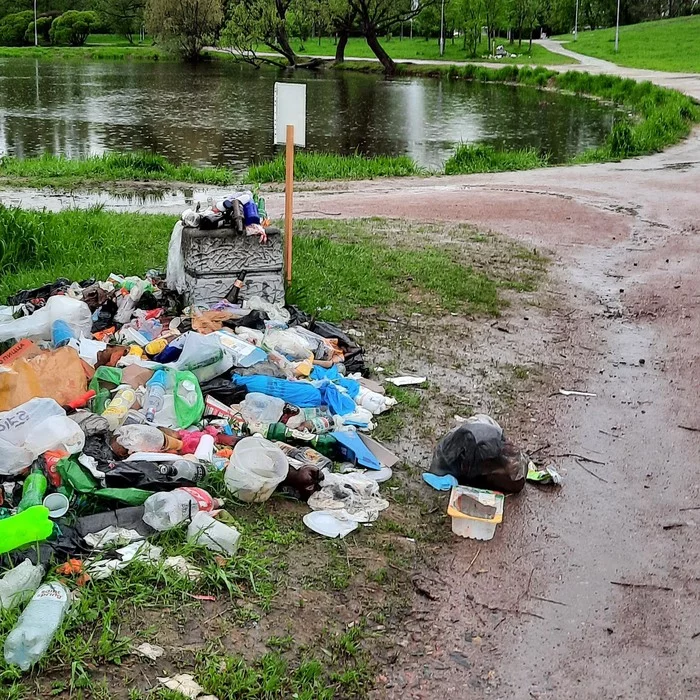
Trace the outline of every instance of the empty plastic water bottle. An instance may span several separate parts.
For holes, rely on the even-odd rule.
[[[17,566],[0,578],[0,611],[9,609],[16,606],[29,599],[39,586],[44,575],[44,568],[39,565],[33,565],[29,559],[25,559]]]
[[[157,370],[146,385],[146,393],[144,406],[147,422],[153,422],[155,418],[156,413],[161,410],[163,406],[167,383],[167,376],[165,370]]]
[[[203,489],[192,487],[176,488],[170,492],[155,493],[145,501],[143,519],[146,524],[157,530],[162,531],[168,530],[191,519],[199,511],[210,511],[221,506],[221,501],[214,499]]]
[[[20,616],[15,626],[6,639],[4,650],[6,664],[14,664],[26,671],[43,656],[61,624],[70,603],[70,592],[59,582],[53,582],[39,587],[26,608]]]
[[[113,431],[123,424],[130,409],[136,401],[136,393],[129,385],[120,385],[114,397],[107,407],[102,415],[108,421],[110,430]]]

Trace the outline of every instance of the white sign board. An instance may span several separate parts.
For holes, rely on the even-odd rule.
[[[274,144],[286,144],[286,126],[290,124],[294,125],[294,144],[304,148],[306,144],[306,84],[276,82],[274,86]]]

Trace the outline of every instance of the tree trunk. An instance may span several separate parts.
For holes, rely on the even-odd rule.
[[[344,55],[349,36],[349,31],[346,29],[342,29],[338,34],[335,57],[335,63],[339,64],[340,63],[344,62]]]
[[[529,48],[528,50],[530,54],[532,50],[533,33],[533,29],[531,26],[530,30],[529,41]]]
[[[284,26],[280,26],[277,31],[277,41],[281,53],[287,60],[290,66],[294,66],[298,63],[298,58],[290,44]]]
[[[366,40],[368,45],[371,49],[384,68],[386,74],[393,74],[396,70],[396,65],[394,61],[382,47],[378,39],[374,30],[370,30],[365,33]]]

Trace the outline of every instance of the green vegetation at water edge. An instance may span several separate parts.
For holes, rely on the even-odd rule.
[[[72,187],[99,182],[138,181],[153,180],[175,182],[199,183],[224,186],[233,183],[236,179],[233,173],[228,168],[214,167],[198,167],[190,165],[174,165],[162,156],[145,152],[132,153],[108,153],[86,157],[81,159],[73,159],[47,154],[34,158],[19,158],[8,156],[0,157],[0,181],[4,180],[35,187],[49,186],[60,187]]]
[[[498,60],[489,56],[484,41],[479,47],[477,55],[473,56],[464,48],[460,37],[453,42],[446,40],[444,55],[440,57],[438,39],[408,38],[401,40],[396,36],[390,40],[380,39],[380,43],[393,59],[406,60],[485,61],[500,63],[518,63],[555,65],[578,63],[575,59],[551,52],[543,47],[535,44],[529,50],[527,40],[519,48],[517,42],[510,44],[505,40],[499,41],[510,54],[518,54],[515,58],[507,57]],[[325,37],[320,39],[310,39],[304,42],[296,40],[292,41],[292,47],[300,55],[322,56],[331,58],[335,57],[336,44],[334,39]],[[350,37],[345,50],[345,58],[375,58],[364,37]]]
[[[700,15],[695,15],[619,27],[619,52],[614,51],[615,28],[601,29],[579,32],[578,40],[574,43],[572,35],[559,36],[555,38],[569,43],[565,44],[566,48],[594,57],[607,60],[628,67],[680,72],[700,72]]]
[[[357,154],[351,155],[342,155],[327,153],[299,153],[295,157],[295,181],[353,180],[368,179],[380,177],[397,177],[426,174],[425,170],[421,168],[409,156],[374,156],[368,157]],[[283,182],[285,178],[285,157],[281,155],[271,161],[249,167],[247,178],[247,182]]]
[[[511,66],[495,69],[470,64],[465,66],[434,66],[397,64],[397,75],[419,75],[433,77],[446,76],[450,79],[512,84],[560,90],[607,101],[625,110],[628,114],[617,118],[616,125],[622,122],[627,126],[613,128],[604,145],[587,151],[574,158],[573,162],[602,162],[658,152],[688,136],[694,123],[700,122],[700,107],[689,97],[677,91],[657,86],[650,82],[640,82],[609,75],[596,75],[575,71],[561,73],[541,67],[536,68]],[[359,70],[367,72],[382,72],[374,63],[347,63],[336,67],[337,70]],[[626,132],[622,139],[620,128]]]
[[[489,145],[477,144],[463,144],[458,147],[453,155],[445,162],[445,174],[447,175],[524,170],[547,166],[547,157],[539,154],[537,150],[533,148],[501,150]]]

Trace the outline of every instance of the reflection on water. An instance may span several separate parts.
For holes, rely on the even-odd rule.
[[[48,151],[72,157],[111,150],[146,150],[158,152],[178,163],[225,165],[243,171],[251,162],[268,159],[276,152],[272,142],[273,83],[276,79],[307,82],[307,145],[310,150],[385,155],[408,154],[426,167],[440,167],[458,143],[479,141],[506,146],[532,146],[548,152],[554,162],[561,162],[574,154],[602,142],[612,123],[612,109],[593,101],[531,89],[419,78],[385,80],[379,76],[341,71],[291,72],[252,68],[223,61],[192,66],[171,62],[45,62],[21,59],[0,59],[0,153],[31,157]]]

